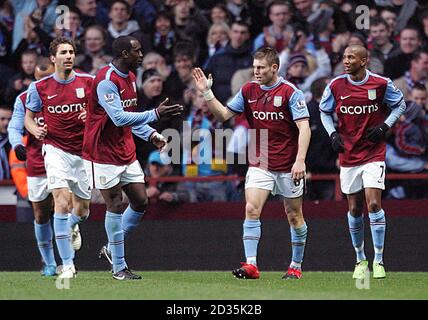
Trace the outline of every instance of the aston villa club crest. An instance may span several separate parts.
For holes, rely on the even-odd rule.
[[[282,105],[282,96],[274,96],[273,106],[274,105],[276,107],[281,107]]]
[[[84,88],[76,88],[76,94],[77,98],[83,98],[85,97],[85,93]]]
[[[368,90],[368,99],[371,100],[376,100],[376,90]]]

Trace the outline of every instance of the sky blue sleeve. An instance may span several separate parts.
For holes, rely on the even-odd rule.
[[[323,93],[323,95],[320,102],[319,108],[322,112],[327,113],[333,113],[335,109],[336,105],[336,103],[333,95],[330,88],[330,85],[328,85],[325,89]]]
[[[244,110],[245,103],[243,102],[245,101],[242,93],[242,89],[240,89],[240,90],[227,105],[228,108],[235,113],[242,113]]]
[[[289,106],[293,119],[293,120],[297,120],[305,118],[309,118],[309,112],[306,104],[304,95],[302,91],[297,89],[294,92],[291,96],[289,102]]]
[[[26,103],[25,104],[27,109],[28,109],[33,112],[40,112],[42,108],[42,102],[34,82],[32,82],[29,87],[27,93]]]
[[[23,138],[24,128],[25,108],[21,100],[18,95],[15,101],[14,107],[13,114],[8,126],[8,131],[9,141],[13,149],[18,145],[23,145],[22,138]]]
[[[331,136],[332,133],[336,131],[336,129],[334,125],[334,122],[332,114],[329,114],[322,112],[320,114],[321,121],[323,125],[329,136]]]
[[[144,125],[140,125],[134,126],[132,128],[132,133],[142,139],[148,142],[150,137],[156,130],[146,124],[142,124]]]
[[[387,87],[385,93],[383,101],[388,107],[393,110],[384,122],[391,128],[399,118],[406,110],[406,104],[402,93],[400,89],[399,90],[389,78],[388,80]]]
[[[105,110],[115,125],[119,127],[126,126],[133,126],[140,125],[152,122],[159,120],[158,119],[155,109],[149,111],[141,112],[127,112],[123,109],[118,89],[116,85],[111,81],[107,80],[103,80],[98,84],[97,89],[98,102]]]
[[[400,89],[397,88],[389,78],[388,80],[387,87],[385,93],[383,101],[389,108],[394,109],[399,107],[402,100],[404,100],[403,95],[403,94]]]

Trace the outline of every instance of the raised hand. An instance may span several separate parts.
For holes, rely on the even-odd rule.
[[[182,105],[178,104],[176,104],[169,106],[166,105],[169,99],[167,97],[158,107],[156,110],[159,117],[168,117],[180,115],[184,109]]]
[[[211,73],[207,79],[202,69],[198,68],[194,68],[193,72],[192,73],[195,84],[196,89],[197,89],[202,92],[206,92],[206,91],[210,90],[213,81]]]

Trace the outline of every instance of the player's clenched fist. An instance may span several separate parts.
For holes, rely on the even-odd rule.
[[[163,117],[176,116],[181,114],[183,110],[183,106],[179,104],[169,105],[171,106],[166,105],[169,99],[167,97],[158,107],[156,110],[156,111],[160,118]]]
[[[151,136],[151,141],[157,148],[160,152],[164,151],[167,145],[167,141],[165,137],[160,134],[156,132]]]

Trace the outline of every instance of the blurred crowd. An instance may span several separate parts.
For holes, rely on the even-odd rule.
[[[248,125],[242,115],[227,123],[218,123],[209,111],[202,95],[197,93],[192,83],[192,67],[200,66],[214,78],[213,93],[224,105],[237,92],[244,83],[252,79],[252,53],[264,45],[275,47],[280,54],[280,75],[304,91],[311,116],[312,139],[307,159],[309,199],[331,199],[335,196],[332,182],[310,182],[310,174],[338,172],[336,155],[330,148],[330,141],[321,123],[318,108],[324,88],[333,77],[343,73],[342,56],[345,47],[350,44],[362,44],[370,51],[369,67],[371,71],[391,78],[397,87],[402,90],[408,105],[406,113],[391,131],[387,149],[387,165],[390,172],[422,172],[428,170],[428,2],[423,0],[292,0],[288,1],[234,0],[215,1],[207,0],[80,0],[72,1],[50,0],[0,0],[0,179],[9,179],[14,166],[8,160],[9,148],[6,130],[16,96],[26,90],[34,78],[35,65],[39,56],[47,55],[49,43],[55,36],[64,35],[74,39],[77,45],[76,69],[93,74],[112,60],[111,45],[113,40],[122,35],[132,35],[141,42],[144,56],[142,67],[136,70],[140,110],[145,111],[156,107],[167,97],[173,102],[185,105],[185,113],[179,118],[163,120],[153,125],[159,132],[173,128],[183,133],[183,120],[192,132],[209,131],[225,128],[235,129],[232,138],[219,157],[213,147],[209,156],[213,161],[209,164],[194,164],[194,159],[198,157],[208,140],[202,137],[198,142],[193,141],[190,150],[183,152],[181,166],[166,163],[152,145],[135,137],[138,159],[148,175],[158,177],[175,175],[192,176],[209,176],[233,174],[244,175],[246,170],[245,164],[225,164],[226,155],[236,158],[244,151]],[[222,182],[169,183],[160,183],[149,187],[148,194],[151,199],[173,203],[191,201],[233,200],[242,198],[242,183]],[[410,187],[399,183],[390,188],[386,196],[393,198],[410,197],[416,192]]]

